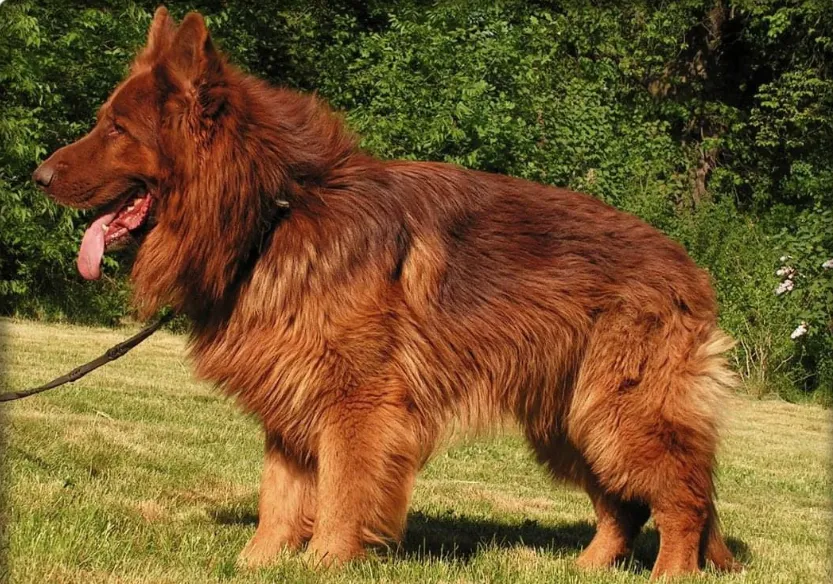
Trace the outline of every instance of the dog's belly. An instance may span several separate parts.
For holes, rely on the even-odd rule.
[[[197,376],[217,383],[223,391],[236,398],[242,407],[261,419],[266,429],[281,436],[286,446],[301,457],[315,458],[315,446],[329,410],[350,400],[386,398],[400,401],[427,437],[439,436],[453,420],[470,429],[482,429],[511,417],[528,420],[546,416],[540,425],[551,430],[560,427],[570,401],[572,386],[584,339],[584,332],[564,315],[537,305],[515,303],[499,305],[486,304],[466,314],[451,314],[443,309],[415,314],[401,303],[385,311],[343,313],[340,319],[329,319],[326,332],[317,326],[323,319],[295,311],[295,319],[273,318],[268,325],[251,320],[232,320],[223,331],[204,337],[196,336],[192,348]],[[433,447],[432,439],[426,438],[426,456]]]

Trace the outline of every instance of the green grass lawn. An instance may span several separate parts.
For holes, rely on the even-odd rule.
[[[0,408],[6,413],[7,563],[11,582],[52,583],[143,582],[645,582],[656,553],[658,537],[652,525],[640,536],[634,556],[622,569],[585,574],[575,567],[574,559],[593,534],[593,512],[585,494],[552,483],[530,457],[521,439],[510,431],[488,439],[464,442],[435,457],[417,480],[407,536],[401,547],[337,571],[316,573],[290,555],[272,568],[251,572],[235,568],[236,555],[254,531],[262,446],[260,427],[209,386],[192,381],[182,338],[161,332],[128,355],[71,386]],[[831,582],[831,415],[818,407],[737,398],[732,404],[718,475],[719,507],[731,547],[748,568],[744,573],[690,579],[697,582]],[[132,332],[0,320],[7,384],[16,389],[46,381],[93,357]]]

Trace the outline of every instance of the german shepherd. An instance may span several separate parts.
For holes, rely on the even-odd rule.
[[[192,322],[190,350],[198,377],[213,381],[262,421],[266,439],[257,531],[240,556],[247,566],[268,563],[284,548],[300,549],[320,563],[339,563],[363,556],[368,544],[394,541],[402,535],[416,474],[453,427],[475,429],[510,419],[518,423],[538,459],[554,476],[577,484],[588,492],[598,517],[596,535],[577,560],[582,567],[607,567],[630,552],[633,540],[652,513],[662,541],[652,577],[698,571],[707,560],[723,570],[737,567],[719,531],[713,480],[719,416],[735,378],[722,355],[732,343],[716,326],[716,300],[708,278],[680,246],[644,222],[584,194],[446,164],[380,160],[361,150],[341,119],[319,98],[270,85],[236,69],[215,49],[201,15],[190,12],[177,27],[164,8],[157,9],[145,46],[122,82],[98,112],[98,122],[88,135],[56,152],[34,172],[34,180],[56,201],[73,207],[99,209],[80,246],[77,266],[85,279],[99,278],[104,251],[131,238],[139,244],[132,270],[135,306],[144,318],[168,304]]]

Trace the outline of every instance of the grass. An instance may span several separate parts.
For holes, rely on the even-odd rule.
[[[161,332],[127,356],[71,386],[0,408],[7,413],[7,575],[15,583],[184,582],[645,582],[658,547],[657,533],[651,525],[640,537],[633,557],[620,569],[584,574],[573,565],[576,556],[592,537],[593,510],[584,494],[552,483],[530,458],[521,439],[511,433],[477,441],[468,441],[438,455],[421,474],[414,494],[407,537],[400,548],[334,572],[313,572],[291,555],[272,568],[256,571],[237,570],[234,558],[254,531],[262,442],[259,426],[216,391],[191,379],[182,338]],[[730,421],[720,458],[719,507],[731,546],[748,567],[741,575],[708,575],[685,582],[830,582],[831,488],[831,413],[818,407],[738,398],[731,406]],[[128,332],[16,321],[1,321],[8,389],[27,387],[61,374],[127,336]]]

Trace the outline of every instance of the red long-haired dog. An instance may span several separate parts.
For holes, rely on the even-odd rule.
[[[98,278],[103,252],[128,237],[140,243],[132,271],[136,303],[144,317],[166,304],[192,319],[191,351],[198,376],[215,382],[261,419],[267,437],[257,530],[240,557],[251,566],[268,562],[283,548],[307,547],[307,553],[328,562],[361,557],[367,544],[395,539],[402,534],[415,476],[451,426],[479,427],[511,417],[519,424],[541,463],[556,477],[578,484],[588,492],[598,517],[597,534],[578,560],[585,567],[608,566],[629,552],[635,537],[652,513],[662,538],[653,576],[697,571],[707,559],[721,569],[736,566],[720,534],[714,500],[713,472],[722,399],[734,379],[721,355],[731,343],[717,328],[715,298],[708,279],[678,245],[638,219],[579,193],[443,164],[378,160],[361,151],[341,120],[317,98],[264,84],[229,65],[213,46],[201,16],[192,12],[177,26],[162,7],[154,17],[147,42],[124,81],[100,109],[96,128],[77,142],[57,151],[35,171],[34,179],[59,203],[101,210],[82,240],[77,267],[86,278]]]

